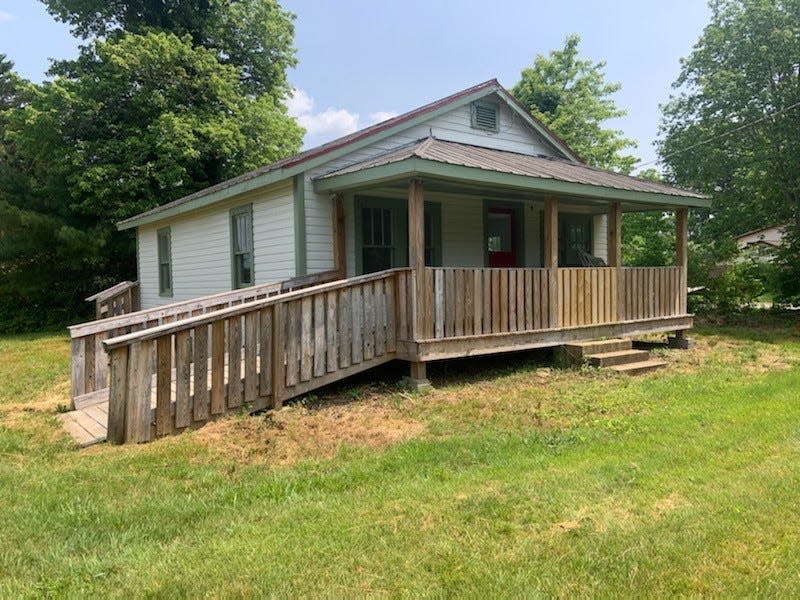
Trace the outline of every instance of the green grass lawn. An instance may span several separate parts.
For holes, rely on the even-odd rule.
[[[68,345],[65,336],[0,338],[0,596],[342,596],[701,595],[796,596],[800,585],[800,328],[778,322],[762,327],[720,327],[696,330],[696,351],[664,351],[671,367],[651,375],[631,379],[592,371],[571,372],[546,369],[529,355],[440,365],[430,371],[436,389],[424,395],[407,395],[384,383],[342,387],[269,416],[233,416],[196,431],[142,446],[75,448],[55,423],[56,406],[68,402]],[[378,374],[393,381],[391,369]]]

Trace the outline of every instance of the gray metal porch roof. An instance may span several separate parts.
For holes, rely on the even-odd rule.
[[[417,174],[459,178],[467,173],[461,169],[472,169],[497,174],[505,174],[516,177],[506,179],[508,184],[546,191],[556,183],[569,184],[572,192],[580,194],[580,190],[586,190],[591,196],[635,200],[673,204],[706,207],[710,204],[707,196],[696,192],[555,158],[528,155],[453,142],[430,137],[318,177],[314,186],[319,190],[334,190],[383,178]],[[503,183],[495,176],[492,183]],[[558,186],[554,186],[553,193],[558,193]],[[532,178],[528,182],[517,178]]]

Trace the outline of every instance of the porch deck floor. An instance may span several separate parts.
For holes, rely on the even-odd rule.
[[[107,399],[83,408],[60,414],[58,416],[64,430],[72,436],[81,447],[85,447],[107,440],[108,399]]]

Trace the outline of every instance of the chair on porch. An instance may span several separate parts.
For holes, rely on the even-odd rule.
[[[574,249],[581,267],[607,267],[606,262],[602,258],[594,256],[588,253],[581,247],[575,244]]]

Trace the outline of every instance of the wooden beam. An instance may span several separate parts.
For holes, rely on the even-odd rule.
[[[548,271],[549,322],[551,327],[560,327],[560,316],[561,312],[558,279],[558,203],[554,196],[546,196],[544,207],[544,266]]]
[[[675,213],[676,219],[676,260],[675,264],[680,267],[686,268],[688,264],[688,208],[682,207],[676,209]]]
[[[609,204],[608,213],[607,235],[608,257],[608,267],[618,267],[622,266],[621,253],[621,222],[622,216],[621,203],[618,201],[614,201]]]
[[[681,312],[686,312],[687,300],[688,246],[688,208],[684,207],[676,208],[675,216],[676,218],[676,253],[675,257],[676,265],[680,267],[679,284],[679,289]]]
[[[414,276],[412,280],[415,282],[414,297],[415,301],[413,307],[414,338],[419,340],[422,336],[426,297],[424,282],[425,257],[424,252],[424,202],[423,183],[417,179],[413,179],[409,182],[408,197],[408,231],[409,265]]]
[[[341,278],[345,278],[346,270],[345,247],[345,220],[342,194],[335,194],[332,198],[332,216],[333,238],[333,270],[338,273]]]

